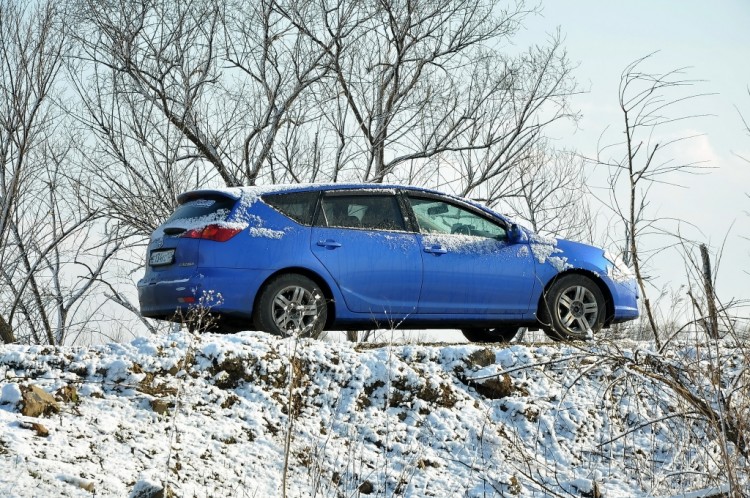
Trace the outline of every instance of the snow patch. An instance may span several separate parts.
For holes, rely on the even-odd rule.
[[[250,237],[261,237],[273,239],[278,239],[282,238],[285,234],[285,232],[281,230],[275,230],[267,228],[259,227],[252,227],[248,230]]]
[[[564,252],[557,247],[557,239],[549,237],[545,237],[538,234],[533,234],[530,239],[530,247],[533,254],[539,264],[544,264],[549,262],[559,273],[573,266],[568,263],[568,258],[563,256],[554,256],[552,255]]]
[[[607,250],[604,256],[611,263],[607,268],[607,276],[612,280],[616,282],[625,282],[635,280],[636,277],[633,269],[625,263],[619,255],[615,256]]]
[[[506,245],[496,240],[489,238],[455,234],[424,234],[423,239],[424,247],[440,246],[451,252],[458,252],[466,254],[473,254],[480,255],[496,253],[500,249]]]
[[[228,225],[225,220],[230,211],[226,209],[220,209],[204,216],[189,218],[183,218],[171,221],[160,226],[156,229],[152,235],[151,240],[162,239],[165,235],[165,229],[174,228],[184,229],[185,231],[192,230],[197,230],[212,224]]]
[[[99,496],[137,496],[161,489],[178,496],[235,496],[239,488],[254,496],[280,496],[287,430],[291,430],[287,487],[296,496],[356,496],[366,480],[376,496],[547,496],[549,490],[576,496],[597,492],[608,498],[674,496],[710,486],[724,471],[715,433],[694,417],[674,416],[682,411],[669,387],[640,372],[653,362],[667,363],[678,372],[680,364],[708,361],[707,354],[718,355],[725,375],[747,371],[746,359],[736,347],[699,348],[689,345],[662,355],[641,344],[439,345],[359,345],[308,340],[278,339],[256,331],[229,335],[175,333],[138,339],[129,344],[52,348],[0,345],[0,399],[10,405],[20,394],[15,378],[30,378],[49,393],[73,385],[80,396],[77,404],[66,403],[60,414],[41,420],[51,435],[43,439],[21,425],[27,420],[14,410],[0,409],[0,465],[14,471],[0,473],[0,496],[68,496],[84,496],[90,484]],[[716,392],[710,375],[689,388]],[[741,464],[737,468],[741,485],[748,485],[748,476]]]
[[[234,218],[243,224],[243,229],[249,227],[248,232],[249,236],[273,239],[280,239],[287,233],[283,230],[272,229],[264,226],[265,221],[262,217],[249,213],[248,210],[251,206],[258,198],[249,195],[243,197],[242,205],[236,209]]]
[[[0,396],[0,405],[11,405],[15,406],[19,404],[22,400],[22,394],[19,386],[15,383],[11,383],[3,386],[1,395]]]

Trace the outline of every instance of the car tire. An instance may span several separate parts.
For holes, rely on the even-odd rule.
[[[515,337],[519,330],[519,327],[515,326],[500,326],[502,327],[490,328],[472,328],[462,329],[462,332],[466,339],[471,342],[495,342],[504,343],[508,342]]]
[[[606,304],[603,294],[597,284],[591,279],[585,276],[577,274],[563,276],[556,280],[544,295],[543,308],[540,313],[545,332],[552,340],[581,340],[590,339],[602,329],[604,323]]]
[[[254,321],[259,329],[278,336],[287,337],[293,336],[317,338],[321,335],[327,319],[327,307],[324,294],[316,283],[303,275],[295,274],[285,274],[275,278],[267,283],[261,290],[254,313]]]

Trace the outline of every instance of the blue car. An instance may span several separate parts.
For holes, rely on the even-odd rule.
[[[586,339],[608,325],[638,318],[637,289],[631,272],[620,260],[595,247],[566,240],[543,237],[517,225],[483,205],[432,190],[402,186],[334,184],[252,187],[189,191],[180,195],[175,213],[153,233],[148,248],[146,273],[137,284],[142,316],[167,320],[196,320],[196,310],[209,309],[218,320],[218,329],[228,331],[254,328],[282,336],[294,334],[316,337],[324,330],[348,330],[386,328],[459,328],[470,341],[502,341],[511,339],[521,327],[543,330],[553,339]]]

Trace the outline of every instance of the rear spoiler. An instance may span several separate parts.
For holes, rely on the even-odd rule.
[[[239,188],[225,188],[223,189],[203,189],[190,191],[182,193],[177,196],[177,203],[182,204],[197,199],[206,199],[227,198],[235,200],[240,200],[242,193]]]

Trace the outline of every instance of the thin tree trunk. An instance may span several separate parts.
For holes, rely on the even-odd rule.
[[[13,331],[11,327],[2,315],[0,315],[0,339],[6,344],[10,344],[16,342]]]
[[[705,293],[707,306],[708,320],[708,334],[711,339],[719,339],[718,322],[718,314],[714,297],[714,291],[712,279],[711,266],[708,250],[705,244],[701,244],[700,248],[703,270],[703,282]]]

